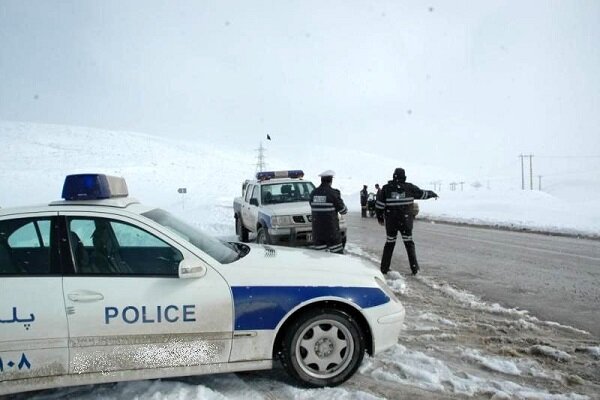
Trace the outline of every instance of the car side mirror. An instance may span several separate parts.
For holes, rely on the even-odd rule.
[[[179,263],[178,274],[179,278],[185,278],[183,279],[192,278],[200,278],[206,275],[207,270],[206,266],[201,263],[197,261],[191,261],[184,259]]]
[[[251,198],[250,200],[250,204],[255,206],[259,206],[258,201],[259,200],[255,198]]]

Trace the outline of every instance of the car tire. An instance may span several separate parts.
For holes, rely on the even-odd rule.
[[[240,217],[236,216],[235,218],[236,228],[236,233],[240,241],[245,243],[249,241],[249,232],[243,225],[242,221]]]
[[[256,238],[256,242],[259,244],[271,244],[271,242],[267,229],[261,226],[258,230],[257,233]]]
[[[365,339],[361,329],[355,320],[345,312],[331,308],[319,308],[306,313],[292,323],[288,330],[284,334],[280,356],[282,364],[290,376],[301,385],[316,388],[330,386],[336,386],[344,382],[354,374],[363,360],[365,351]]]

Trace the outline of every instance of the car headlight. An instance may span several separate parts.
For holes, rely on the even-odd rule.
[[[389,297],[395,302],[399,303],[400,302],[398,298],[397,298],[395,294],[387,284],[379,278],[375,276],[375,280],[384,293]]]
[[[291,218],[290,216],[273,216],[271,220],[273,226],[276,226],[289,225],[292,223]]]

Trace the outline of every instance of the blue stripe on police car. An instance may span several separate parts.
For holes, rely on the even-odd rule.
[[[274,330],[281,320],[287,313],[300,304],[315,298],[334,297],[341,298],[356,304],[363,309],[378,306],[389,302],[390,298],[379,288],[363,287],[337,287],[315,286],[310,287],[298,286],[283,287],[279,286],[243,286],[239,287],[231,287],[234,299],[235,317],[235,330]]]
[[[258,214],[258,222],[263,224],[266,228],[272,228],[271,217],[271,215],[269,215],[263,212],[264,211],[259,211]]]

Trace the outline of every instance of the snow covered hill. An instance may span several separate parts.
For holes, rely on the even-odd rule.
[[[233,235],[232,199],[240,193],[242,182],[254,175],[256,154],[253,149],[227,148],[203,141],[172,140],[138,133],[111,131],[79,127],[0,121],[0,206],[5,207],[48,202],[59,198],[64,176],[71,173],[100,172],[124,176],[128,183],[131,195],[145,203],[160,206],[178,214],[209,231],[221,235]],[[441,190],[439,200],[421,202],[422,216],[451,221],[505,226],[600,236],[600,204],[590,187],[600,187],[587,182],[569,182],[568,186],[556,180],[548,189],[554,194],[535,191],[522,191],[506,185],[489,190],[484,187],[477,190],[466,183],[464,192]],[[375,183],[384,184],[398,165],[405,168],[410,181],[424,188],[432,189],[431,181],[461,181],[461,174],[426,164],[416,164],[380,156],[372,152],[320,146],[316,143],[302,143],[292,146],[268,141],[266,145],[268,167],[275,169],[304,169],[307,178],[317,182],[319,171],[332,168],[337,174],[335,181],[351,211],[359,209],[358,192],[366,183],[372,191]],[[177,188],[187,187],[187,195],[178,194]]]

